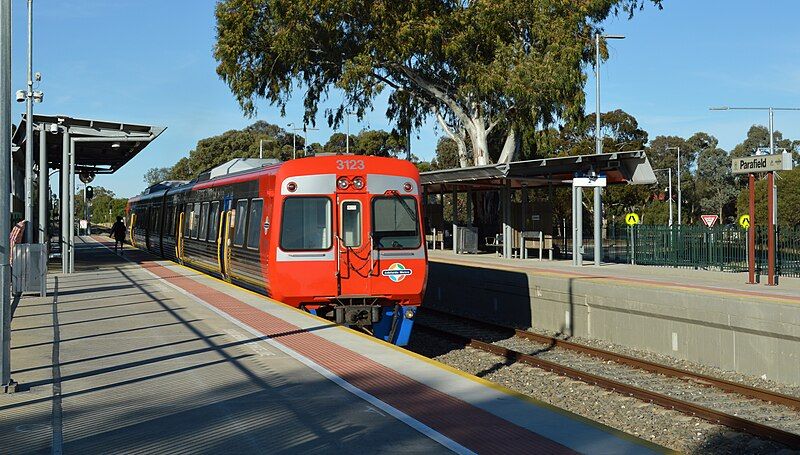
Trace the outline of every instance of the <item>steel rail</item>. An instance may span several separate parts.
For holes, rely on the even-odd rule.
[[[513,331],[516,336],[540,343],[584,354],[651,372],[707,386],[718,388],[727,392],[734,393],[747,397],[783,405],[800,411],[800,398],[738,383],[653,362],[564,340],[519,329],[504,326],[432,309],[425,307],[424,312],[436,314],[449,319],[460,319],[472,324],[484,326],[492,330],[505,331]]]
[[[500,346],[477,340],[428,325],[418,320],[415,325],[418,330],[426,331],[451,339],[467,346],[503,357],[507,360],[527,364],[563,376],[603,388],[610,391],[626,395],[686,414],[788,445],[793,448],[800,448],[800,435],[727,414],[633,386],[597,375],[589,373]]]

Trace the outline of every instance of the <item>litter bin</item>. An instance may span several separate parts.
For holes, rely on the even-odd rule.
[[[14,245],[13,251],[12,272],[12,286],[14,294],[33,293],[38,293],[42,297],[46,296],[47,262],[47,245],[36,243],[34,244],[20,244]]]

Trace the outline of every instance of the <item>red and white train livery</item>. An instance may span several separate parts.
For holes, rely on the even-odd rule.
[[[338,323],[365,328],[381,339],[400,345],[407,344],[416,310],[424,293],[427,275],[427,254],[421,216],[421,196],[418,171],[412,163],[396,159],[366,156],[333,155],[304,158],[283,163],[252,159],[235,160],[204,173],[192,182],[167,182],[150,187],[141,195],[128,200],[127,219],[133,245],[234,282],[255,288],[284,303],[332,319]]]

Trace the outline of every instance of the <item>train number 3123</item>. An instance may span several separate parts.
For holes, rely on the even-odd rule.
[[[347,160],[337,160],[336,165],[338,170],[365,170],[365,165],[363,160],[349,159]]]

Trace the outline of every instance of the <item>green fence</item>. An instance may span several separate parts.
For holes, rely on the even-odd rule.
[[[733,272],[747,271],[747,231],[731,226],[717,226],[713,228],[702,226],[672,226],[637,225],[633,227],[614,227],[610,228],[603,242],[604,261],[611,262],[659,266],[706,269]],[[783,228],[776,229],[776,272],[782,276],[800,276],[800,228]],[[758,227],[756,231],[756,268],[758,273],[765,273],[767,268],[767,227]],[[590,260],[592,239],[588,237],[583,248]]]

